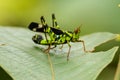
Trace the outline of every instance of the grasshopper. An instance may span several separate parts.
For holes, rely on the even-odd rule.
[[[41,18],[41,24],[34,22],[30,23],[30,25],[28,26],[30,30],[37,32],[41,32],[45,34],[45,39],[43,39],[43,37],[39,34],[35,34],[32,38],[33,41],[37,44],[44,45],[48,45],[48,48],[44,51],[49,52],[50,50],[51,49],[52,49],[56,47],[58,45],[62,44],[62,45],[61,49],[63,46],[63,44],[68,44],[69,48],[67,55],[67,62],[69,59],[70,51],[71,47],[70,42],[82,42],[84,51],[87,52],[88,52],[86,49],[84,41],[79,39],[80,37],[80,27],[78,27],[73,31],[65,31],[60,29],[60,27],[59,27],[54,14],[52,14],[52,27],[47,25],[47,22],[46,24],[45,20],[43,16],[41,16],[40,20]],[[50,37],[48,40],[47,35],[47,33]],[[54,45],[54,47],[50,47],[53,45]]]

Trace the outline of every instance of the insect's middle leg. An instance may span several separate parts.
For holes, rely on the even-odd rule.
[[[67,55],[67,61],[69,61],[69,58],[71,46],[69,42],[67,42],[67,43],[69,47],[69,49]]]

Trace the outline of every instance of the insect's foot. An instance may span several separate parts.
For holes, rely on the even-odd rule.
[[[87,50],[89,51],[83,51],[86,53],[90,53],[94,51],[91,50]]]

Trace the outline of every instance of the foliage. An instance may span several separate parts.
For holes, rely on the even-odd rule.
[[[64,45],[63,49],[61,50],[60,51],[59,46],[55,49],[51,50],[50,55],[50,56],[52,63],[52,68],[54,71],[54,76],[51,72],[50,61],[48,55],[45,54],[42,49],[44,49],[47,47],[40,46],[33,43],[31,39],[34,33],[22,28],[13,28],[5,27],[7,28],[1,27],[0,28],[0,66],[15,80],[54,80],[55,77],[55,80],[95,80],[102,70],[111,62],[114,57],[116,50],[117,52],[118,47],[114,47],[111,49],[107,51],[94,52],[90,53],[86,53],[83,51],[83,47],[81,43],[71,43],[72,47],[70,57],[70,59],[67,63],[66,58],[66,54],[68,50],[68,45]],[[98,32],[100,33],[95,33],[81,37],[85,42],[85,43],[87,50],[94,50],[95,47],[99,45],[108,41],[116,38],[116,34],[114,34],[106,32]]]

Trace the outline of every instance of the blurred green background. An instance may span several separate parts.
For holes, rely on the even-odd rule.
[[[40,22],[39,19],[41,15],[44,15],[46,19],[50,26],[51,24],[51,14],[54,13],[56,14],[56,17],[59,24],[63,29],[68,29],[72,30],[76,27],[77,27],[81,24],[83,24],[82,31],[81,35],[82,34],[87,34],[93,32],[103,31],[107,31],[115,33],[119,33],[120,27],[120,0],[73,0],[59,0],[61,1],[55,0],[0,0],[0,25],[17,26],[27,27],[30,22],[33,21]]]
[[[83,35],[95,32],[101,32],[106,31],[104,32],[120,33],[120,0],[59,0],[61,1],[55,0],[0,0],[0,25],[5,26],[10,26],[23,27],[27,28],[30,22],[34,21],[35,22],[40,22],[40,16],[45,16],[45,18],[48,24],[51,25],[51,14],[54,13],[55,13],[58,23],[62,29],[67,30],[74,30],[74,28],[80,26],[82,23],[83,25],[81,31],[81,35]],[[118,56],[120,52],[120,50],[119,50],[112,65],[109,65],[100,75],[98,80],[113,80],[117,64]],[[96,48],[96,51],[102,50],[106,50],[116,45],[120,46],[120,42],[113,41]],[[106,79],[102,79],[105,78],[106,76]]]

